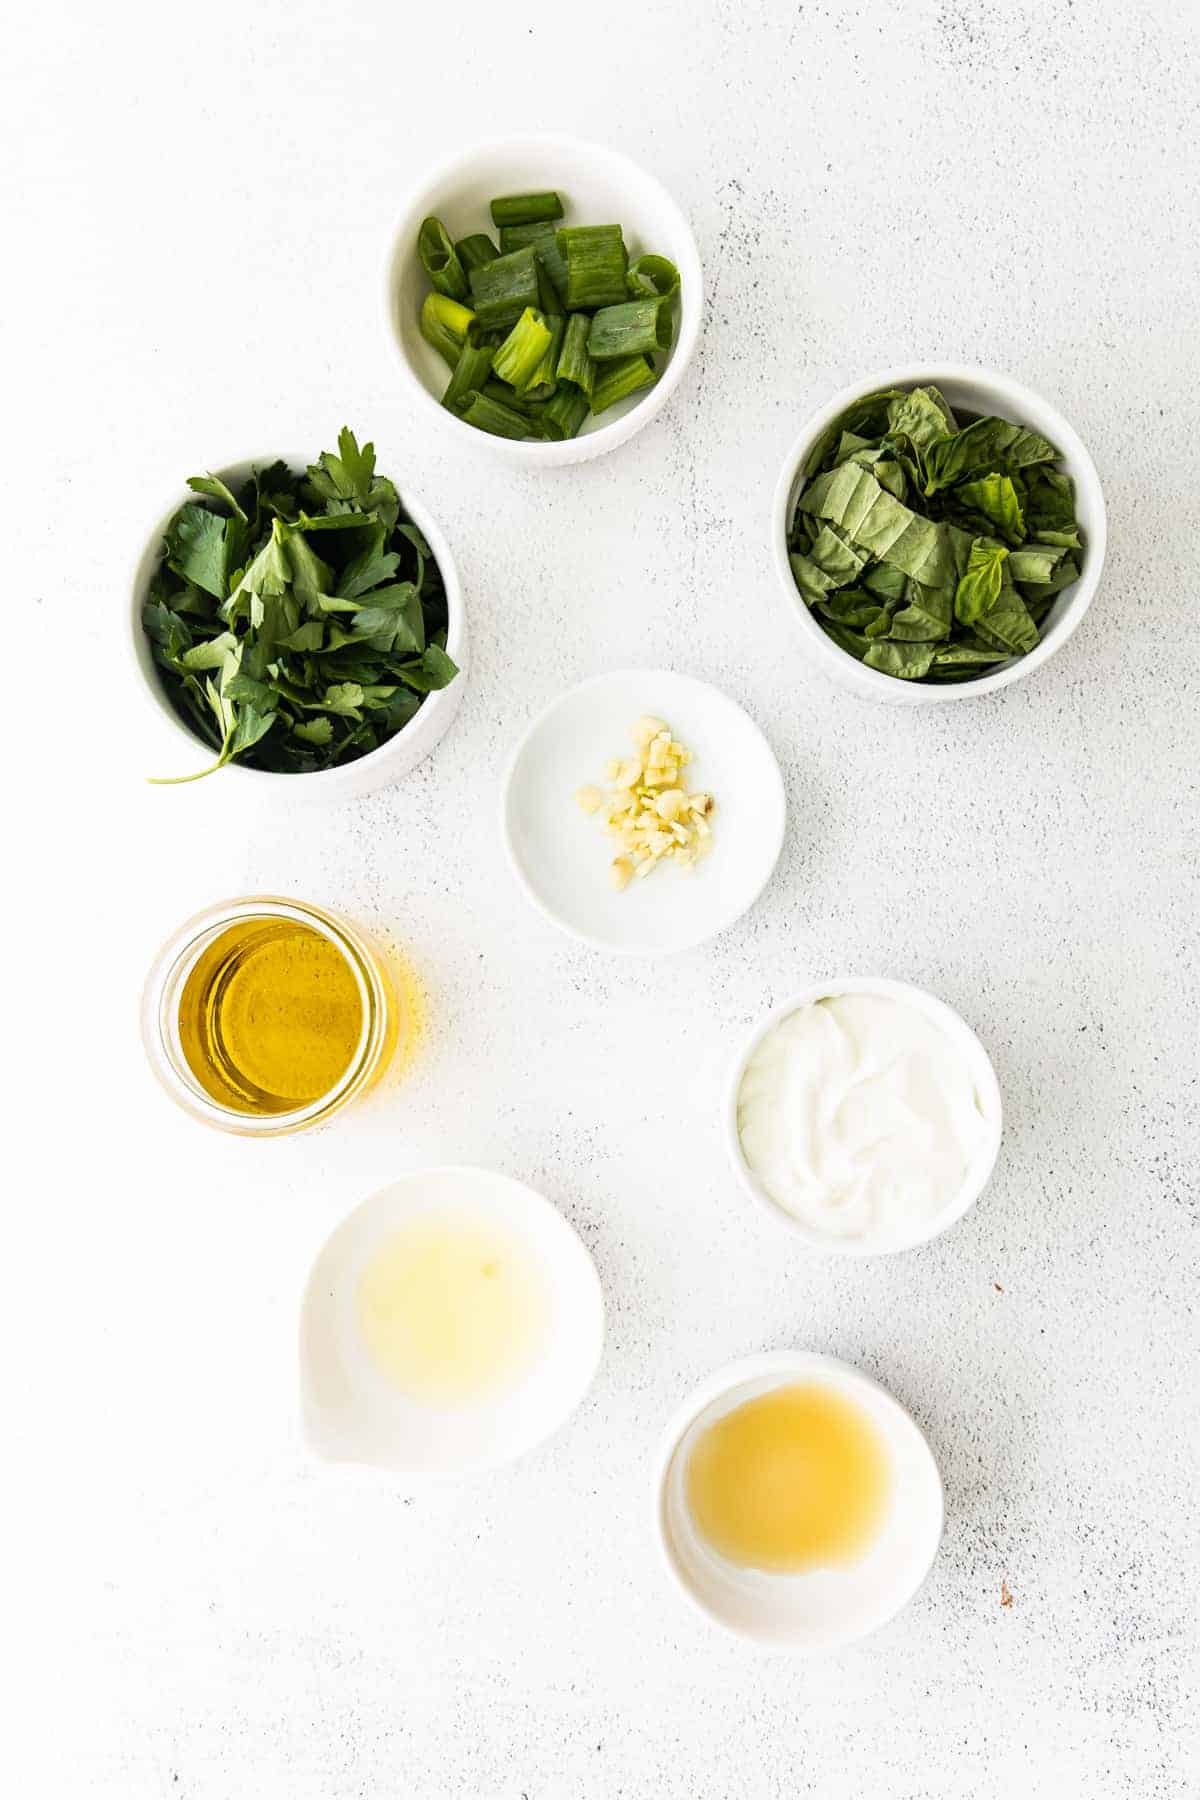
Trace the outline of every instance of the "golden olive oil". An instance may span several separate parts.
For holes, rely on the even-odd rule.
[[[354,972],[342,951],[320,931],[287,918],[268,917],[231,924],[200,954],[183,987],[178,1016],[180,1044],[190,1070],[203,1090],[220,1105],[248,1115],[263,1117],[295,1111],[327,1095],[347,1072],[358,1050],[363,1028],[363,1004]]]
[[[686,1465],[687,1504],[699,1532],[721,1556],[740,1566],[788,1574],[857,1562],[878,1533],[889,1502],[891,1483],[889,1456],[877,1430],[865,1412],[829,1386],[810,1381],[775,1388],[727,1412],[699,1436]]]
[[[497,1220],[462,1209],[434,1209],[415,1216],[381,1245],[363,1271],[356,1295],[356,1322],[372,1362],[391,1383],[414,1399],[430,1405],[466,1404],[514,1387],[530,1369],[546,1339],[549,1312],[548,1297],[540,1264],[523,1237]]]

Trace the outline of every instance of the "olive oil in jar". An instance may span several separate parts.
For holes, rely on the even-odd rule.
[[[178,1037],[187,1064],[199,1086],[219,1105],[254,1118],[294,1112],[328,1095],[348,1071],[360,1047],[365,1017],[360,987],[345,953],[321,931],[290,918],[266,916],[232,923],[205,948],[188,975],[178,1004]]]

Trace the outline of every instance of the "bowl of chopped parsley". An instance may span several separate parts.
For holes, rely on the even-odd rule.
[[[777,487],[773,515],[774,548],[789,614],[807,651],[825,671],[865,696],[891,702],[929,703],[991,692],[1040,668],[1073,634],[1098,588],[1107,547],[1105,506],[1095,464],[1071,424],[1046,400],[1004,376],[965,367],[892,371],[842,391],[817,413],[791,448]]]
[[[449,547],[424,506],[377,467],[374,447],[343,427],[335,450],[307,458],[266,456],[194,477],[151,534],[134,577],[133,642],[142,680],[180,751],[180,767],[156,769],[150,779],[173,785],[233,769],[262,781],[301,775],[305,797],[355,795],[388,784],[409,772],[437,743],[455,715],[462,689],[466,641],[463,601]]]

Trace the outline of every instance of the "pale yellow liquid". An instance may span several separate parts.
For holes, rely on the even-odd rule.
[[[688,1507],[699,1532],[718,1553],[735,1564],[778,1573],[797,1573],[821,1567],[848,1565],[860,1559],[878,1533],[888,1507],[892,1481],[889,1457],[877,1429],[863,1410],[827,1386],[810,1381],[776,1388],[724,1414],[699,1437],[689,1457],[685,1480]]]
[[[432,1405],[461,1404],[493,1396],[516,1386],[532,1367],[547,1338],[549,1303],[541,1267],[524,1238],[492,1219],[464,1210],[438,1209],[415,1217],[381,1245],[363,1272],[356,1297],[357,1323],[371,1359],[386,1378],[412,1398]]]

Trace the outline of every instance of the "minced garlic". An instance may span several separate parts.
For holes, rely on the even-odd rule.
[[[673,738],[669,727],[662,720],[646,715],[631,728],[636,754],[608,761],[605,771],[608,789],[589,784],[577,790],[576,801],[588,815],[601,815],[606,830],[620,848],[609,869],[612,885],[622,891],[633,878],[643,878],[665,860],[689,870],[712,846],[710,821],[716,804],[707,792],[688,792],[683,774],[693,754]]]

